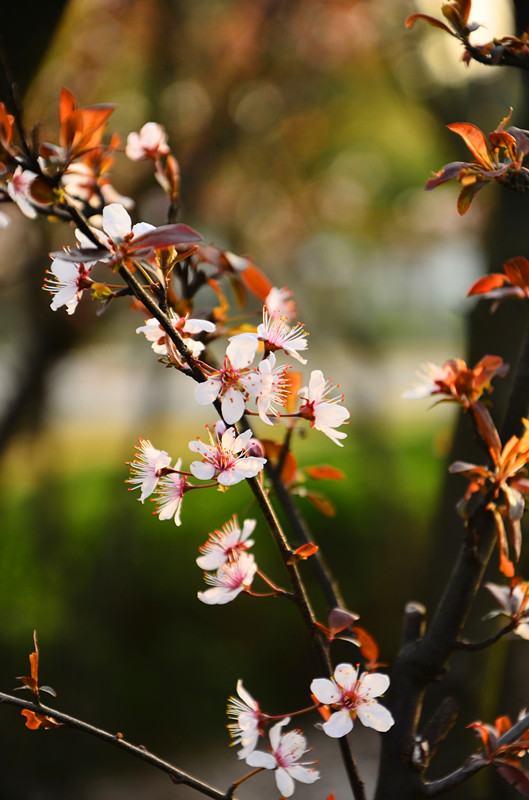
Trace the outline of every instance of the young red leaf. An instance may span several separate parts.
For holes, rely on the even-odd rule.
[[[263,304],[272,287],[272,284],[268,278],[254,265],[250,263],[240,274],[240,277],[247,289],[259,299]]]
[[[524,797],[529,797],[529,773],[520,766],[511,763],[507,763],[502,761],[501,764],[497,764],[497,769],[498,773]]]
[[[306,496],[310,503],[321,513],[325,516],[331,518],[336,515],[336,509],[331,501],[319,494],[311,492],[307,492]]]
[[[441,21],[427,14],[421,13],[415,13],[408,16],[405,21],[406,28],[411,28],[415,22],[419,19],[424,21],[433,26],[443,30],[453,36],[454,35],[448,26]]]
[[[40,714],[27,709],[23,709],[20,714],[26,717],[26,727],[32,730],[36,730],[43,726],[44,730],[61,727],[62,723],[58,722],[48,715]]]
[[[510,282],[526,291],[529,291],[529,262],[524,256],[518,256],[506,261],[503,266],[507,277]]]
[[[462,216],[467,212],[475,195],[486,185],[486,181],[480,181],[463,187],[458,197],[457,206],[458,213]]]
[[[329,465],[319,465],[321,466],[307,467],[303,470],[308,476],[316,480],[336,480],[340,481],[345,479],[345,473],[338,469]]]
[[[506,283],[506,275],[499,273],[492,273],[477,280],[467,292],[468,297],[479,294],[487,293],[495,289],[500,288]]]
[[[469,149],[479,163],[487,169],[494,169],[495,165],[490,155],[487,141],[482,131],[474,125],[470,123],[462,122],[464,123],[456,123],[448,124],[447,128],[461,136]]]
[[[373,637],[364,629],[358,626],[353,626],[352,631],[359,643],[360,650],[363,656],[366,660],[366,669],[375,669],[379,664],[378,660],[379,652],[379,648]]]

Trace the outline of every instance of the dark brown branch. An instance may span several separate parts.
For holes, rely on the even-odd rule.
[[[470,756],[459,769],[441,779],[427,783],[425,786],[425,797],[435,797],[446,793],[452,789],[460,785],[471,776],[486,766],[490,764],[484,754],[477,753]],[[529,727],[529,714],[526,714],[504,734],[498,739],[498,748],[514,743],[521,736],[526,732]]]
[[[476,642],[472,642],[464,639],[456,641],[453,649],[469,651],[478,651],[486,648],[494,644],[507,634],[513,631],[516,627],[518,623],[516,622],[510,622],[488,638],[484,640]]]
[[[111,743],[169,775],[175,783],[185,785],[215,800],[228,800],[233,796],[228,792],[224,792],[211,786],[181,770],[148,751],[144,746],[131,744],[119,734],[114,734],[91,725],[78,719],[43,705],[21,699],[5,693],[0,693],[0,703],[6,703],[50,717],[65,726],[76,729],[107,742]]]

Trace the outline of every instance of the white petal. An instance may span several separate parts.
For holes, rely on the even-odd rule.
[[[357,710],[358,717],[363,724],[380,732],[385,732],[391,728],[394,723],[393,718],[389,710],[376,701],[360,704]]]
[[[287,768],[289,773],[295,780],[305,784],[310,784],[318,780],[320,776],[318,771],[314,769],[305,767],[301,765],[295,765],[297,766]]]
[[[227,424],[231,425],[240,420],[244,413],[245,409],[245,404],[242,394],[236,389],[230,387],[222,399],[221,407],[223,417]]]
[[[346,708],[342,710],[332,714],[328,721],[325,722],[322,727],[325,733],[332,738],[340,738],[350,732],[353,727],[353,721]]]
[[[208,380],[197,384],[195,388],[195,399],[198,404],[204,405],[213,403],[217,397],[221,387],[220,379],[216,378],[212,378]]]
[[[334,673],[334,677],[339,686],[347,690],[353,689],[357,680],[358,672],[351,664],[343,663],[337,666]]]
[[[379,673],[373,673],[371,674],[364,674],[361,679],[361,688],[360,692],[361,696],[378,697],[386,692],[391,681],[387,675]]]
[[[325,678],[313,679],[309,689],[321,703],[330,704],[337,702],[341,698],[341,693],[336,686],[331,680]]]
[[[259,343],[257,339],[239,335],[232,339],[226,350],[226,354],[235,369],[240,369],[248,367],[253,361]]]
[[[131,219],[129,214],[121,204],[114,203],[107,206],[103,209],[103,229],[112,240],[121,240],[131,232]]]
[[[195,461],[191,463],[190,468],[191,473],[197,478],[201,480],[210,480],[213,476],[215,472],[215,468],[213,464]]]
[[[277,765],[275,758],[270,754],[257,750],[248,755],[246,758],[246,762],[249,766],[256,767],[261,767],[267,769],[275,769]]]
[[[290,797],[294,793],[295,787],[294,781],[290,775],[288,774],[287,770],[281,767],[278,767],[275,772],[276,782],[277,786],[283,797]]]

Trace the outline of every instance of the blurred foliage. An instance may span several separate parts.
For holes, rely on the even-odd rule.
[[[190,494],[184,500],[181,529],[153,517],[125,488],[127,445],[114,442],[111,468],[104,446],[80,448],[81,436],[42,440],[25,472],[17,469],[26,458],[24,450],[12,452],[2,479],[0,557],[0,603],[5,612],[0,637],[3,683],[26,671],[34,627],[39,633],[41,680],[56,688],[59,707],[112,731],[117,725],[124,735],[162,754],[188,752],[191,742],[220,742],[226,749],[227,766],[237,773],[236,757],[227,750],[225,703],[240,676],[270,712],[306,705],[308,686],[318,669],[294,607],[286,601],[241,597],[225,607],[208,607],[197,601],[196,592],[204,588],[201,571],[193,562],[210,529],[238,513],[240,521],[258,512],[243,485],[226,493]],[[300,443],[303,464],[331,462],[350,475],[343,483],[311,481],[311,487],[326,493],[340,510],[334,519],[323,518],[304,500],[297,501],[325,555],[341,579],[348,604],[380,642],[382,659],[389,659],[397,642],[402,610],[415,570],[427,547],[426,520],[416,513],[415,491],[420,492],[427,508],[439,487],[439,466],[431,459],[424,470],[425,454],[430,448],[429,430],[385,431],[363,427],[350,430],[351,447],[338,451],[319,434]],[[0,760],[4,797],[34,797],[30,787],[40,785],[41,797],[69,798],[99,768],[126,772],[131,764],[91,745],[88,756],[66,759],[64,752],[84,744],[60,731],[30,733],[10,712],[0,715],[3,746]],[[260,567],[280,584],[286,577],[262,522],[257,523],[254,551]],[[302,568],[321,608],[308,560]],[[178,436],[170,449],[185,455],[187,440]],[[351,649],[338,642],[335,655],[352,658]],[[61,764],[60,786],[53,776]],[[50,468],[50,447],[56,455]]]
[[[386,0],[71,0],[26,98],[25,120],[42,120],[43,140],[56,138],[59,87],[71,88],[81,103],[116,102],[115,127],[123,138],[150,118],[165,124],[184,176],[181,218],[221,246],[250,254],[276,283],[294,288],[302,318],[313,331],[310,347],[346,367],[341,383],[352,385],[361,411],[343,451],[329,445],[321,434],[302,442],[303,464],[330,461],[348,473],[348,481],[324,487],[339,511],[330,521],[299,501],[328,560],[342,579],[347,602],[381,644],[381,659],[390,662],[399,638],[402,607],[411,598],[432,551],[428,527],[448,442],[430,436],[437,419],[398,428],[392,420],[393,402],[408,380],[400,362],[396,387],[383,377],[369,386],[366,369],[380,370],[399,345],[422,347],[430,340],[452,348],[461,332],[453,308],[483,263],[477,232],[495,205],[493,196],[460,221],[450,188],[424,198],[424,180],[458,152],[441,126],[477,107],[476,123],[491,130],[522,90],[516,82],[493,76],[494,98],[486,81],[455,88],[464,68],[451,70],[449,99],[442,84],[455,57],[439,51],[432,37],[404,31],[403,20],[414,4]],[[294,611],[287,603],[241,598],[225,608],[205,608],[195,598],[203,583],[194,559],[209,530],[237,512],[241,518],[255,513],[243,486],[222,495],[186,497],[181,530],[153,518],[122,487],[133,439],[142,433],[126,413],[143,396],[152,417],[161,400],[147,390],[164,391],[147,370],[145,385],[137,377],[142,356],[134,357],[133,399],[106,400],[108,370],[104,372],[105,411],[85,409],[82,387],[73,385],[70,405],[79,409],[75,425],[63,428],[52,404],[45,433],[31,432],[15,444],[3,464],[0,503],[0,594],[4,616],[0,639],[3,678],[26,673],[33,627],[39,631],[42,679],[56,687],[59,707],[138,741],[168,757],[218,736],[226,746],[224,704],[239,676],[270,712],[303,703],[315,665]],[[13,370],[5,369],[4,395],[26,363],[21,346],[55,338],[60,356],[95,336],[99,341],[129,339],[135,324],[116,309],[98,320],[86,305],[71,319],[54,317],[40,288],[46,252],[65,243],[64,226],[36,227],[16,218],[0,262],[2,344]],[[59,731],[30,733],[12,708],[1,715],[0,790],[9,800],[87,798],[85,782],[98,765],[116,774],[137,769],[102,746]],[[115,187],[139,198],[135,217],[159,224],[166,216],[147,165],[132,165],[118,157]],[[258,523],[256,553],[263,568],[280,581],[272,546]],[[42,46],[46,32],[36,16],[24,22]],[[492,707],[495,699],[485,678],[472,687]],[[182,404],[175,399],[174,416],[181,427]],[[10,12],[28,14],[25,4],[11,4]],[[370,411],[383,405],[388,416],[381,420]],[[461,748],[474,745],[465,731]],[[164,437],[159,446],[178,452]],[[19,72],[24,87],[30,75]]]

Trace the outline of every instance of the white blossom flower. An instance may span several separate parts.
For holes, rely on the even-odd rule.
[[[303,351],[308,347],[307,335],[301,323],[292,328],[287,325],[284,316],[278,312],[271,314],[263,306],[263,322],[258,327],[256,333],[248,332],[229,337],[231,342],[244,339],[264,342],[266,348],[269,353],[280,349],[284,350],[287,354],[295,358],[303,364],[307,363],[305,359],[300,356],[298,351]]]
[[[524,639],[529,640],[529,582],[521,581],[512,587],[503,586],[489,582],[484,585],[492,595],[500,608],[492,611],[486,615],[486,620],[502,614],[507,616],[514,621],[519,620],[514,629],[514,633]]]
[[[195,398],[198,404],[204,405],[212,403],[220,396],[222,415],[227,424],[231,425],[240,420],[244,413],[246,400],[248,393],[245,380],[248,375],[248,368],[254,359],[258,344],[256,340],[237,338],[240,339],[231,341],[226,350],[222,368],[211,373],[207,380],[195,386]]]
[[[156,489],[156,501],[157,505],[156,512],[160,520],[164,520],[172,518],[177,526],[181,525],[180,513],[183,497],[189,486],[186,477],[177,473],[181,468],[181,459],[178,459],[174,467],[175,471],[162,476],[159,480]]]
[[[191,338],[195,335],[204,332],[212,333],[215,329],[215,324],[207,320],[195,319],[190,319],[187,317],[177,317],[171,309],[169,317],[174,327],[185,340],[185,344],[196,359],[205,348],[204,343]],[[148,341],[151,342],[151,348],[158,355],[167,357],[169,353],[166,334],[164,330],[155,318],[150,318],[146,320],[145,325],[137,328],[135,333],[143,333]],[[174,355],[175,348],[171,347],[171,355]]]
[[[296,780],[305,784],[310,784],[319,779],[319,772],[309,766],[315,762],[305,762],[299,763],[299,760],[307,750],[305,737],[297,730],[292,730],[285,734],[281,734],[281,728],[290,722],[290,718],[286,717],[271,728],[269,734],[271,746],[271,753],[265,753],[261,751],[255,750],[246,757],[246,762],[249,766],[275,770],[275,778],[277,787],[283,797],[289,797],[294,793]]]
[[[444,383],[449,372],[447,365],[440,366],[431,362],[429,362],[421,365],[420,369],[416,371],[417,380],[413,382],[411,388],[406,391],[402,394],[402,399],[421,399],[440,392],[440,384]]]
[[[31,219],[37,218],[36,201],[32,199],[29,191],[32,183],[38,177],[36,173],[30,170],[24,170],[21,166],[17,166],[10,180],[7,185],[7,191],[12,200],[16,203],[24,215]]]
[[[241,593],[250,587],[257,570],[257,565],[254,558],[251,554],[243,552],[233,561],[226,562],[219,567],[215,573],[205,572],[204,579],[212,588],[197,593],[198,598],[207,605],[225,604],[231,601]]]
[[[154,448],[149,440],[140,438],[139,444],[135,446],[137,452],[133,461],[129,463],[131,476],[126,482],[132,484],[131,489],[140,488],[141,492],[139,500],[143,503],[145,499],[153,493],[161,476],[161,470],[170,466],[171,459],[167,452]]]
[[[52,294],[51,310],[55,311],[62,306],[66,306],[66,310],[69,315],[74,313],[84,289],[88,288],[91,281],[88,277],[88,272],[92,265],[77,264],[56,258],[52,262],[50,269],[46,272],[51,276],[45,279],[43,289]]]
[[[198,548],[202,554],[196,560],[197,565],[204,570],[212,570],[217,569],[225,562],[236,558],[240,552],[245,551],[255,543],[249,538],[256,526],[256,520],[252,519],[245,520],[241,531],[236,515],[220,529],[210,533],[206,543]]]
[[[333,738],[339,738],[352,731],[354,719],[358,716],[363,725],[384,733],[395,723],[389,711],[374,699],[384,693],[389,686],[389,676],[379,673],[363,673],[359,678],[358,670],[350,664],[343,663],[337,666],[334,673],[334,679],[320,678],[313,680],[310,687],[311,692],[321,703],[332,706],[336,710],[323,725],[323,729],[327,735]]]
[[[237,436],[234,428],[230,427],[221,435],[215,433],[215,439],[210,435],[211,444],[207,445],[196,439],[189,443],[189,449],[202,455],[202,461],[195,461],[191,463],[190,470],[195,477],[201,480],[209,480],[216,475],[219,484],[228,486],[236,484],[246,478],[255,477],[262,469],[266,462],[265,458],[245,455],[253,433],[248,430]]]
[[[265,299],[265,306],[268,314],[272,316],[278,312],[282,315],[288,324],[295,316],[297,312],[292,290],[286,287],[279,288],[272,287]]]
[[[275,404],[285,405],[288,394],[288,381],[286,372],[288,368],[283,366],[275,367],[276,357],[272,351],[268,357],[260,361],[257,370],[253,370],[243,378],[243,384],[247,389],[249,394],[256,399],[258,411],[261,420],[267,424],[274,424],[268,419],[267,414],[279,416],[278,411],[274,408]]]
[[[261,732],[261,724],[264,717],[260,710],[259,704],[243,686],[242,681],[238,679],[237,686],[237,693],[239,697],[232,696],[228,699],[227,712],[228,717],[237,720],[226,725],[233,740],[230,746],[237,746],[242,745],[242,749],[238,753],[238,758],[243,759],[255,749]]]
[[[298,394],[300,398],[305,399],[305,403],[301,405],[298,412],[299,416],[310,421],[311,427],[322,432],[338,445],[343,446],[338,440],[347,437],[346,433],[333,430],[343,424],[350,416],[349,410],[337,404],[344,399],[342,395],[332,398],[328,396],[333,388],[333,384],[325,379],[321,370],[313,370],[311,374],[308,387],[303,387]]]
[[[128,134],[125,152],[129,159],[136,161],[148,159],[156,160],[159,156],[170,154],[170,149],[167,143],[167,135],[163,127],[159,124],[155,122],[147,122],[142,127],[139,132],[132,132]]]

